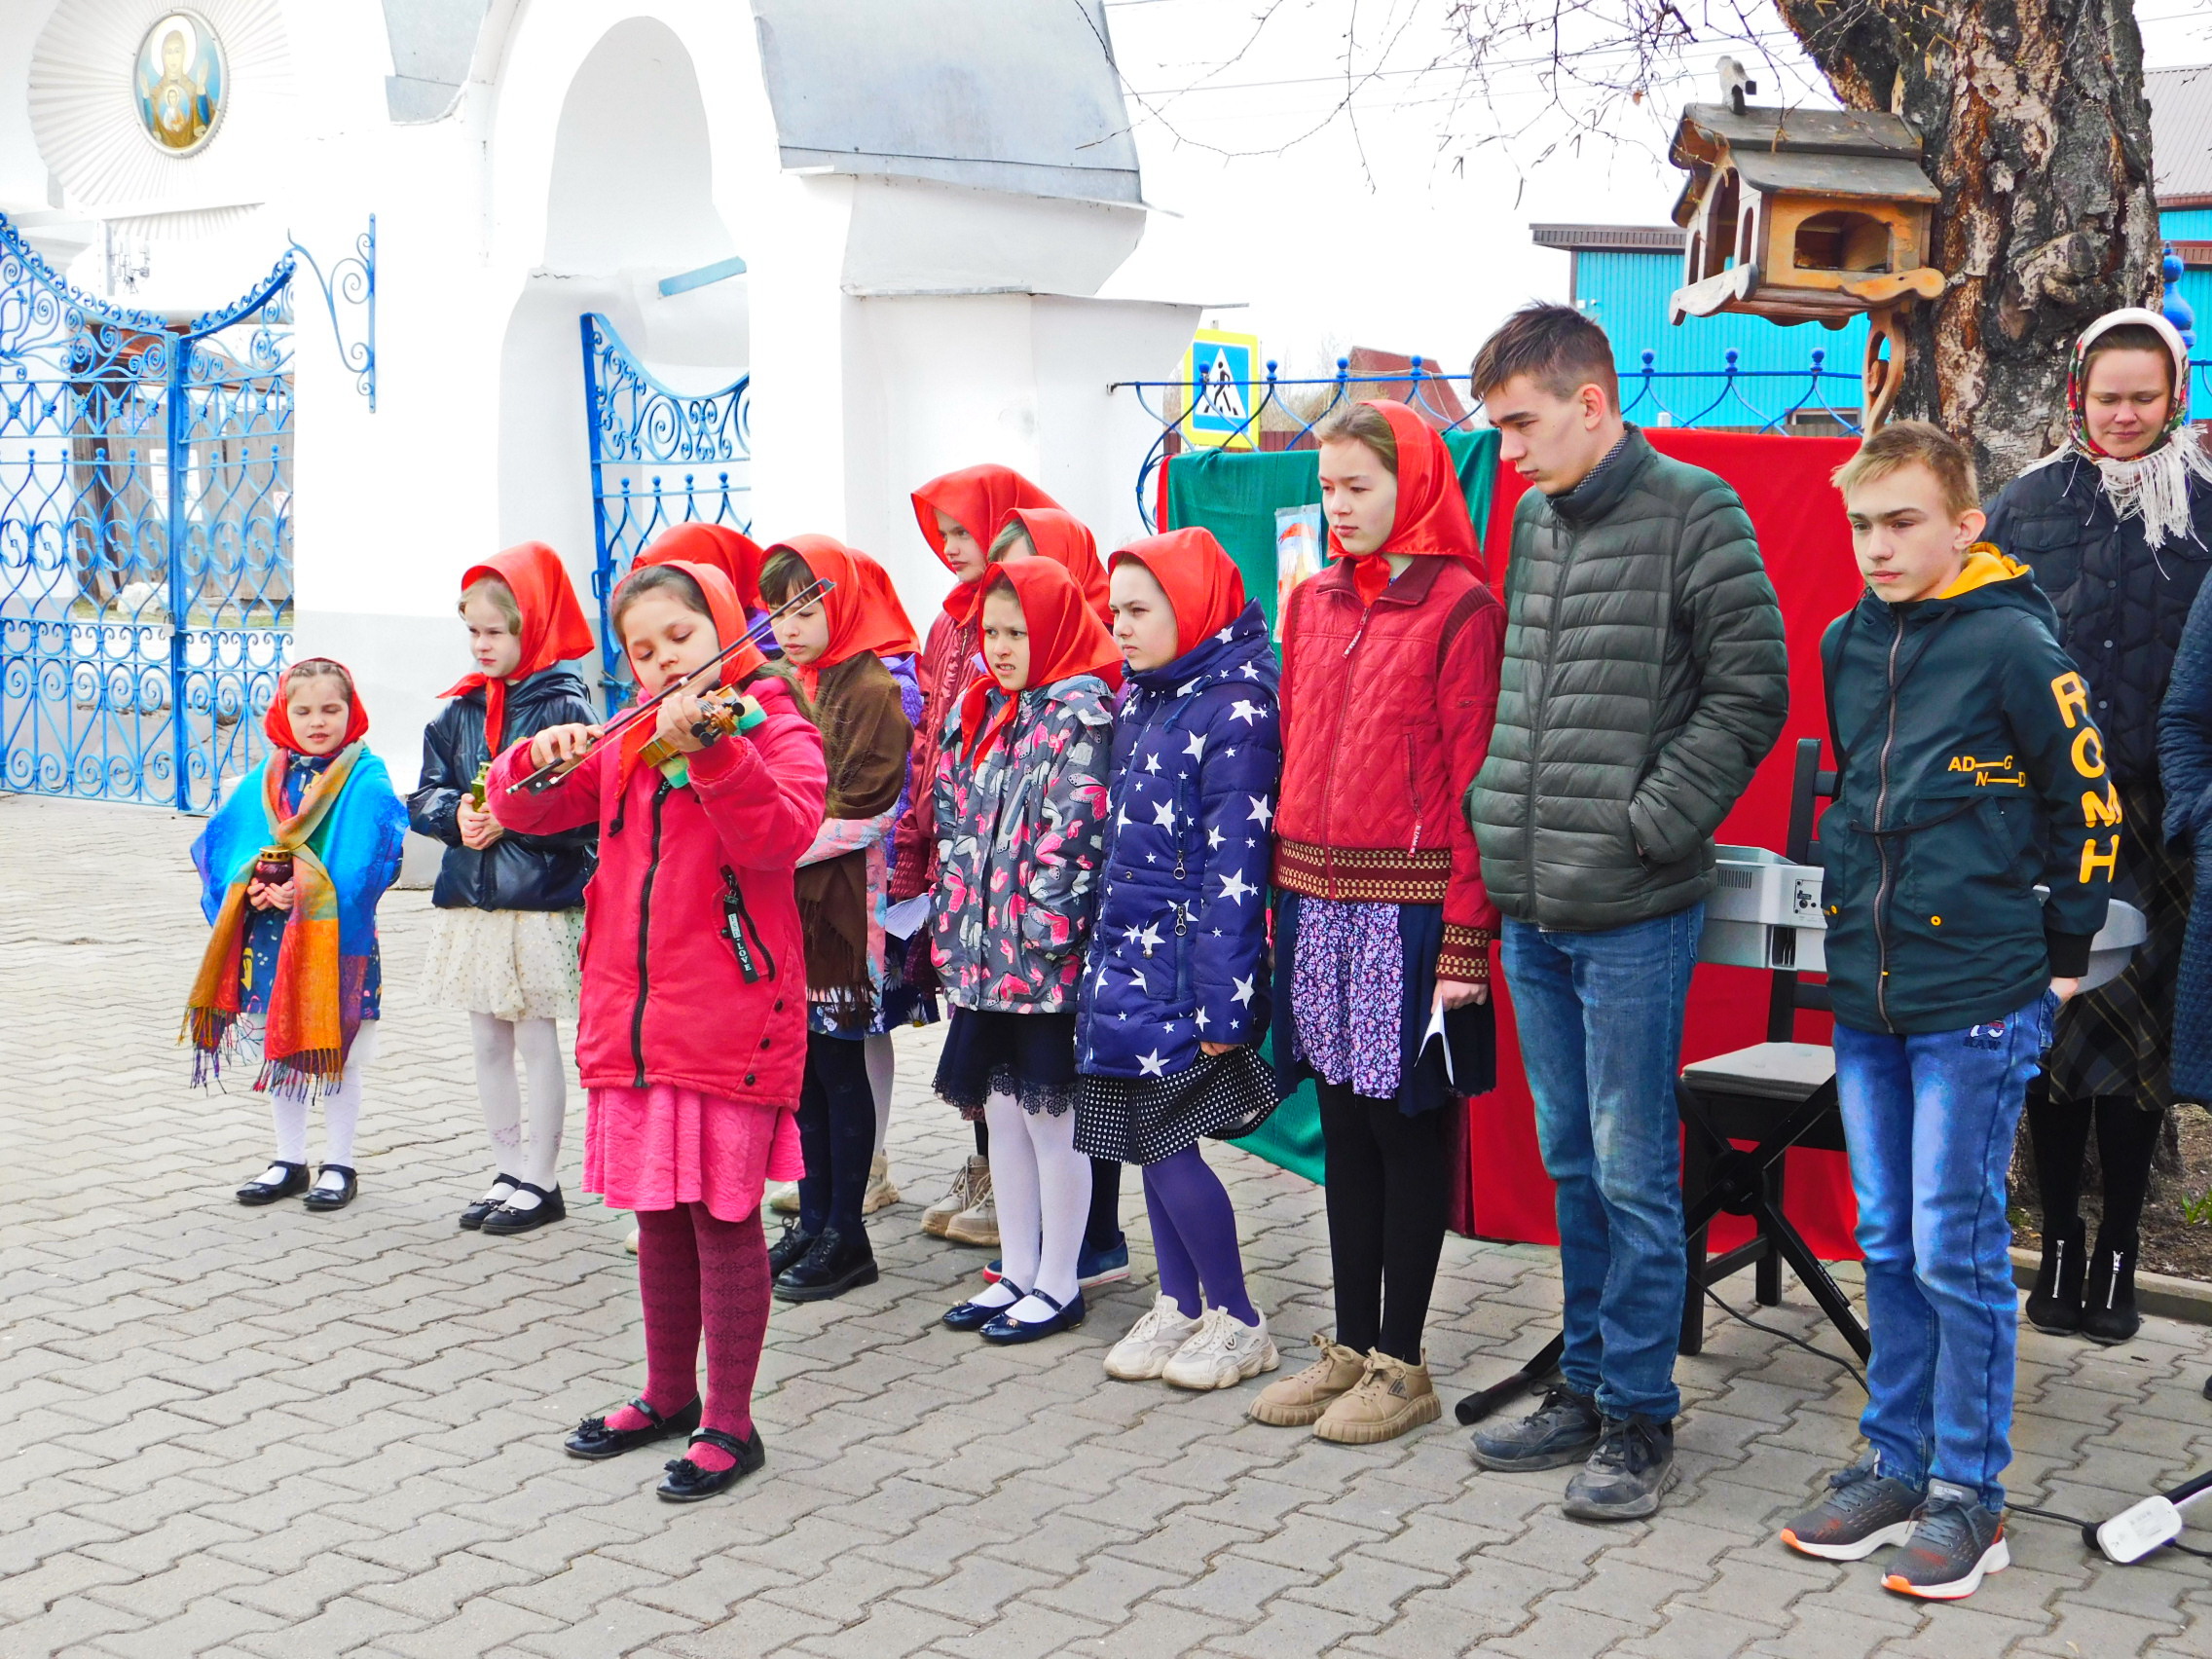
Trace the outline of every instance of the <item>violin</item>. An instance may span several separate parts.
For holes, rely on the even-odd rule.
[[[523,790],[539,793],[573,771],[610,740],[616,740],[671,697],[696,687],[704,677],[714,674],[730,657],[750,645],[757,650],[772,638],[772,623],[787,614],[819,602],[836,584],[819,578],[751,624],[740,638],[726,645],[704,665],[670,682],[659,692],[604,725],[581,752],[571,758],[551,760],[506,788],[509,794]],[[735,729],[743,712],[738,711],[711,736],[701,735],[702,744]],[[719,698],[720,690],[707,695]],[[674,756],[663,753],[662,760]]]
[[[690,734],[704,748],[736,730],[749,713],[756,712],[758,707],[740,687],[724,686],[701,695],[703,718],[691,725]],[[642,765],[657,768],[682,757],[682,753],[663,737],[657,736],[639,753]]]

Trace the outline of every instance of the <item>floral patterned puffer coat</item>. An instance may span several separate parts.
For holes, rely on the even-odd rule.
[[[940,754],[934,793],[940,871],[931,905],[933,957],[949,1001],[957,1007],[1011,1013],[1071,1013],[1097,899],[1106,812],[1112,719],[1106,685],[1096,676],[1083,675],[1021,692],[1014,719],[973,766],[965,756],[956,706]],[[995,690],[987,701],[986,719],[1004,704]]]

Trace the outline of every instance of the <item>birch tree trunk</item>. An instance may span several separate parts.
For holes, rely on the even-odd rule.
[[[2061,435],[2066,363],[2073,339],[2094,317],[2120,306],[2157,304],[2158,241],[2141,43],[2130,0],[1776,0],[1782,16],[1846,106],[1903,114],[1923,135],[1924,166],[1941,194],[1934,229],[1935,264],[1951,275],[1945,294],[1912,312],[1910,360],[1897,410],[1971,439],[1986,495],[2052,447]]]

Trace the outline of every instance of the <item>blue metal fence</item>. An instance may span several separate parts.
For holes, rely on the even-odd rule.
[[[628,691],[608,611],[612,594],[644,546],[664,528],[691,520],[724,524],[750,533],[750,376],[706,393],[682,393],[664,384],[644,367],[604,315],[589,312],[580,317],[595,533],[593,590],[598,604],[605,692],[610,712]]]
[[[212,810],[225,781],[244,774],[266,751],[260,722],[292,642],[292,258],[287,254],[256,288],[226,309],[185,321],[112,306],[69,286],[0,215],[0,790]]]

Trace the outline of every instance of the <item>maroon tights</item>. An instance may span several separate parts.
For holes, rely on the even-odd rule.
[[[770,1278],[759,1210],[735,1223],[718,1220],[703,1203],[687,1203],[664,1210],[639,1211],[639,1272],[648,1370],[644,1399],[664,1418],[682,1411],[698,1395],[697,1361],[702,1333],[707,1350],[708,1383],[701,1425],[744,1440],[752,1434],[751,1398],[768,1320]],[[733,1460],[718,1448],[702,1443],[685,1454],[703,1469],[728,1468]],[[645,1426],[647,1419],[627,1405],[608,1418],[610,1428],[629,1429]]]

